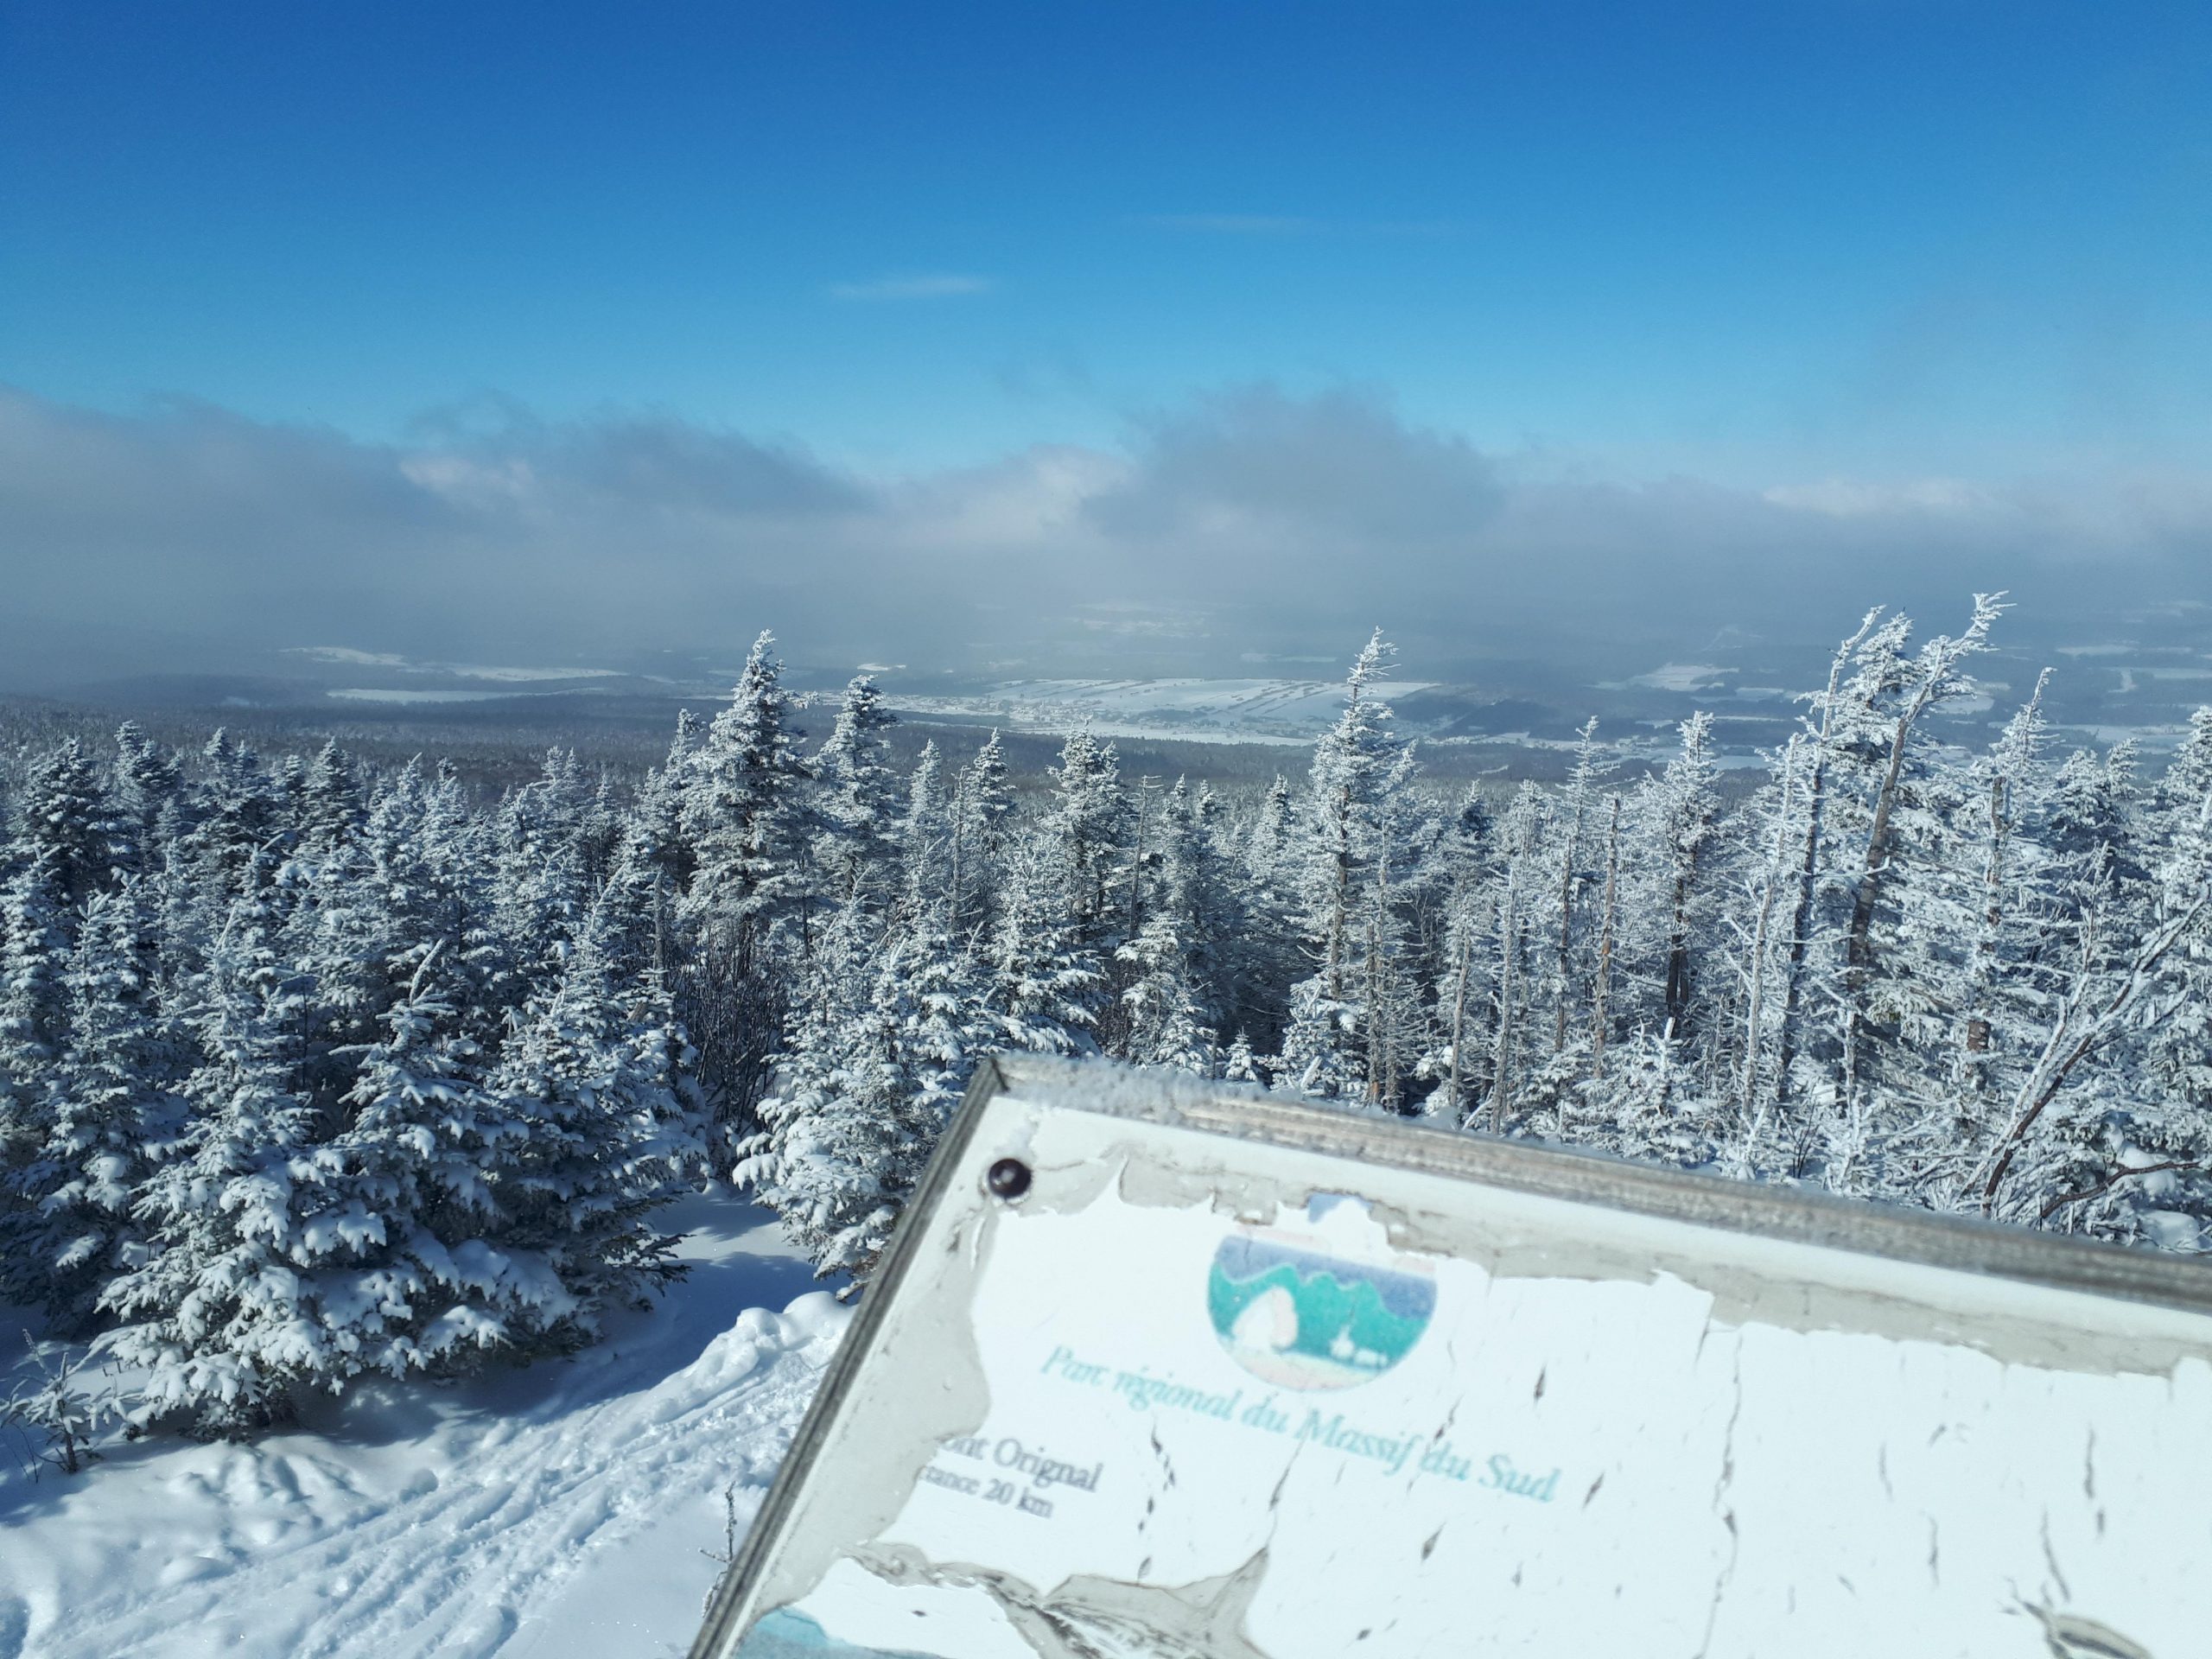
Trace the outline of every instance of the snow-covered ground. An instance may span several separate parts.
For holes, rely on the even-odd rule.
[[[339,701],[398,705],[418,704],[430,705],[512,701],[519,695],[546,696],[573,695],[569,691],[518,693],[509,691],[455,689],[334,688],[324,693],[328,697]]]
[[[959,696],[915,696],[893,691],[886,698],[897,710],[915,715],[950,715],[999,721],[1012,729],[1060,731],[1085,720],[1101,737],[1177,737],[1203,741],[1305,745],[1330,727],[1343,711],[1344,682],[1270,679],[1157,678],[1134,680],[1025,680]],[[1385,696],[1403,696],[1427,689],[1432,682],[1393,681],[1384,686]]]
[[[247,1446],[106,1442],[105,1461],[83,1475],[30,1480],[12,1431],[0,1446],[0,1659],[176,1659],[211,1654],[370,1659],[543,1659],[682,1654],[696,1632],[724,1534],[723,1492],[734,1480],[741,1524],[754,1511],[848,1319],[757,1209],[703,1197],[672,1210],[667,1225],[685,1230],[691,1275],[651,1313],[613,1315],[607,1341],[575,1357],[448,1387],[363,1390],[318,1408],[298,1427]],[[0,1395],[25,1362],[16,1320],[0,1340]]]
[[[599,667],[543,667],[419,662],[398,654],[365,652],[346,647],[318,646],[287,648],[282,654],[349,667],[391,668],[411,673],[442,675],[505,683],[624,678],[621,671]]]

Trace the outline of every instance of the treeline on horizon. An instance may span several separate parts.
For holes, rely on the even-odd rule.
[[[130,1370],[135,1424],[241,1435],[359,1377],[454,1375],[588,1343],[605,1308],[645,1298],[677,1271],[655,1211],[706,1177],[734,1180],[772,1207],[821,1270],[864,1282],[976,1065],[994,1051],[1106,1056],[1390,1114],[2178,1250],[2202,1250],[2212,1186],[2212,709],[2158,771],[2128,746],[2061,752],[2033,690],[1985,751],[1947,742],[1936,716],[1962,697],[2002,607],[1980,599],[1963,632],[1916,644],[1904,618],[1869,613],[1751,787],[1723,790],[1707,716],[1693,716],[1663,768],[1631,778],[1592,724],[1565,785],[1439,791],[1392,721],[1380,635],[1360,652],[1306,774],[1243,800],[1126,775],[1113,745],[1076,729],[1040,785],[1019,789],[999,738],[894,765],[893,717],[864,676],[809,753],[767,634],[710,724],[683,716],[663,765],[624,790],[556,749],[535,781],[482,802],[450,771],[416,763],[371,778],[336,747],[270,765],[221,734],[189,763],[126,725],[105,756],[67,741],[38,759],[7,808],[0,858],[0,1292]]]
[[[595,783],[602,774],[625,799],[666,759],[671,726],[687,700],[637,698],[590,707],[560,698],[462,705],[442,715],[409,708],[375,716],[317,707],[165,707],[156,712],[129,704],[51,702],[0,695],[0,802],[22,791],[32,765],[71,738],[89,752],[105,753],[123,718],[191,764],[215,729],[267,756],[310,756],[329,741],[348,754],[365,788],[416,758],[433,756],[476,797],[495,797],[536,779],[549,748],[571,753]],[[1236,796],[1265,788],[1294,757],[1296,745],[1163,728],[1137,735],[1118,731],[1114,737],[1121,768],[1133,777],[1187,778]],[[968,753],[996,729],[1019,794],[1033,793],[1046,784],[1067,728],[1079,715],[1051,726],[1001,724],[988,715],[901,709],[896,692],[884,692],[899,717],[889,734],[891,764],[909,771],[926,741],[950,753]],[[1555,780],[1564,776],[1568,759],[1556,736],[1531,747],[1518,737],[1455,736],[1425,738],[1423,775],[1428,783],[1497,777],[1502,763],[1514,774]],[[821,739],[842,696],[839,687],[795,693],[790,704],[810,740]],[[1662,722],[1634,721],[1645,757]]]

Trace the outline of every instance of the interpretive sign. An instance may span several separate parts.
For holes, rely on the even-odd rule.
[[[694,1649],[695,1659],[1435,1659],[1446,1655],[1808,1656],[2196,1656],[2212,1621],[2212,1269],[2188,1262],[1441,1131],[1107,1067],[1004,1060],[986,1070],[951,1129]]]

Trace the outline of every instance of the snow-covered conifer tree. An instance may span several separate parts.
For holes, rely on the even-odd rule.
[[[688,709],[679,713],[677,730],[664,763],[640,785],[631,815],[632,833],[648,836],[663,877],[660,887],[673,925],[675,905],[690,889],[696,870],[698,854],[688,808],[702,737],[698,721]]]
[[[838,903],[889,877],[899,804],[886,734],[896,722],[871,675],[861,675],[848,684],[833,729],[813,760],[818,785],[819,831],[813,844],[825,892]]]
[[[1857,803],[1865,822],[1863,851],[1851,876],[1852,899],[1847,949],[1849,1026],[1844,1034],[1844,1090],[1853,1095],[1873,1069],[1870,1064],[1880,1034],[1867,1028],[1874,1017],[1885,886],[1901,879],[1914,862],[1914,842],[1940,834],[1940,802],[1923,803],[1911,785],[1929,765],[1923,725],[1930,711],[1973,690],[1964,665],[1986,647],[1989,632],[2003,609],[1999,596],[1977,594],[1969,626],[1960,636],[1932,638],[1910,658],[1904,654],[1910,626],[1902,616],[1876,628],[1858,649],[1851,700],[1854,728],[1846,734],[1859,756],[1865,784]]]
[[[800,735],[790,724],[790,698],[783,685],[772,635],[765,632],[754,642],[728,706],[715,716],[693,763],[692,828],[700,859],[690,896],[697,929],[736,941],[757,938],[779,918],[796,910],[806,895],[809,880],[803,858],[807,824],[801,793],[810,775],[800,752]]]
[[[181,1132],[181,1105],[171,1092],[176,1056],[156,1001],[150,949],[152,918],[139,887],[130,884],[92,895],[64,983],[68,1012],[67,1046],[57,1060],[44,1141],[25,1173],[26,1236],[10,1245],[20,1268],[38,1283],[52,1330],[65,1336],[85,1334],[95,1325],[97,1298],[109,1280],[143,1257],[143,1236],[130,1211],[135,1197]]]
[[[14,1300],[43,1300],[48,1287],[36,1248],[22,1243],[22,1234],[36,1222],[30,1206],[38,1196],[28,1166],[41,1154],[54,1119],[54,1064],[65,1041],[67,1014],[63,977],[67,950],[50,852],[23,861],[0,888],[0,1291]]]
[[[1060,912],[1073,924],[1081,947],[1107,957],[1123,938],[1128,915],[1128,861],[1132,849],[1135,814],[1121,785],[1118,759],[1113,744],[1098,742],[1085,724],[1067,734],[1058,766],[1050,769],[1053,793],[1038,829],[1039,839],[1047,843],[1061,890],[1057,901]]]
[[[541,995],[504,1047],[488,1084],[508,1120],[505,1147],[486,1177],[500,1219],[496,1241],[500,1254],[527,1269],[531,1282],[513,1288],[537,1308],[524,1341],[531,1351],[563,1351],[592,1339],[604,1307],[636,1305],[682,1271],[671,1255],[673,1241],[653,1229],[651,1213],[674,1194],[700,1151],[671,1068],[671,1029],[643,1029],[634,1004],[627,1007],[588,931],[552,989]]]
[[[733,1176],[779,1215],[788,1236],[820,1265],[838,1253],[830,1244],[849,1222],[854,1185],[866,1186],[864,1214],[872,1213],[880,1200],[872,1173],[857,1173],[871,1152],[864,1125],[847,1109],[874,989],[874,970],[880,930],[862,903],[850,899],[831,913],[818,933],[816,950],[804,964],[786,1051],[779,1057],[778,1088],[759,1104],[759,1128],[738,1149]],[[879,1130],[890,1133],[889,1108]]]
[[[11,861],[19,864],[43,860],[65,937],[73,944],[75,914],[94,893],[110,887],[119,867],[127,866],[132,851],[126,825],[92,762],[73,738],[33,763],[16,806],[9,850]]]
[[[1120,996],[1123,1012],[1121,1058],[1141,1065],[1164,1067],[1205,1076],[1213,1076],[1221,1064],[1214,1028],[1207,1023],[1198,989],[1190,973],[1191,953],[1173,912],[1163,911],[1146,920],[1135,938],[1120,946],[1116,957],[1127,971],[1127,983]]]
[[[1240,1031],[1223,1056],[1220,1075],[1224,1082],[1246,1084],[1263,1084],[1266,1081],[1258,1058],[1250,1043]]]
[[[1395,734],[1392,713],[1379,688],[1391,651],[1377,630],[1357,658],[1347,678],[1345,707],[1333,728],[1317,742],[1300,833],[1300,869],[1303,931],[1314,975],[1294,988],[1279,1076],[1285,1084],[1327,1099],[1369,1090],[1381,1081],[1367,1076],[1368,1004],[1387,943],[1379,931],[1388,912],[1376,913],[1376,928],[1363,928],[1363,911],[1385,904],[1394,832],[1401,829],[1404,794],[1413,777],[1412,751]]]
[[[499,814],[499,838],[486,931],[498,944],[498,966],[506,979],[500,998],[512,1007],[536,997],[559,978],[592,897],[587,837],[590,794],[572,751],[550,750],[537,780],[509,794]]]
[[[302,779],[302,810],[297,838],[300,851],[308,857],[327,857],[352,841],[363,826],[364,807],[351,759],[332,739],[327,742],[307,767]]]
[[[2170,1008],[2151,1032],[2145,1061],[2145,1086],[2174,1111],[2212,1119],[2212,938],[2202,932],[2180,941],[2171,961],[2174,981]],[[2212,861],[2212,851],[2205,848],[2204,803],[2212,798],[2212,706],[2195,711],[2189,731],[2160,783],[2155,812],[2160,910],[2168,910],[2184,901],[2191,871]]]
[[[957,935],[972,929],[989,930],[997,918],[1014,797],[1008,768],[998,732],[995,729],[986,745],[959,771],[952,794],[948,830],[950,838],[951,930]]]
[[[269,895],[255,887],[232,902],[229,919],[210,950],[206,1003],[192,1016],[200,1061],[181,1085],[190,1119],[177,1154],[153,1171],[133,1209],[152,1249],[144,1262],[108,1283],[100,1301],[119,1320],[111,1349],[125,1363],[146,1368],[137,1415],[143,1421],[178,1420],[202,1436],[238,1437],[287,1416],[302,1391],[342,1378],[346,1363],[315,1305],[312,1282],[302,1273],[309,1226],[324,1203],[325,1163],[315,1109],[293,1084],[299,988],[275,957]]]
[[[1537,788],[1524,783],[1504,815],[1498,829],[1499,858],[1482,912],[1489,922],[1487,976],[1490,993],[1490,1039],[1484,1116],[1486,1125],[1494,1134],[1505,1130],[1520,1089],[1539,1063],[1531,985],[1535,964],[1536,927],[1541,901],[1550,892],[1543,849],[1552,805]]]
[[[113,764],[111,793],[124,850],[118,867],[143,879],[159,869],[169,832],[164,830],[165,818],[173,830],[181,776],[175,760],[131,721],[124,721],[116,734],[117,752]]]
[[[1623,1046],[1614,1066],[1579,1086],[1571,1103],[1562,1103],[1562,1125],[1577,1142],[1628,1156],[1694,1166],[1710,1162],[1715,1151],[1706,1120],[1713,1103],[1687,1087],[1681,1047],[1669,1031],[1639,1030]]]
[[[988,944],[986,1006],[997,1046],[1021,1051],[1065,1054],[1091,1049],[1106,987],[1103,965],[1084,942],[1079,926],[1063,908],[1069,889],[1068,870],[1058,861],[1065,844],[1027,842],[1009,850],[1007,885],[999,919]]]
[[[754,1109],[769,1088],[772,1058],[782,1047],[791,986],[812,944],[814,868],[805,843],[811,820],[804,796],[809,779],[771,634],[757,638],[728,706],[718,714],[687,768],[690,780],[685,821],[697,865],[678,913],[685,960],[678,987],[677,1008],[701,1054],[700,1067],[718,1145],[735,1144],[755,1130]]]
[[[256,870],[271,855],[283,823],[280,804],[273,786],[254,751],[219,728],[200,752],[200,772],[190,793],[189,825],[180,849],[193,884],[200,926],[210,938],[224,925],[229,905],[251,885]]]
[[[987,1042],[974,963],[940,930],[870,944],[865,917],[849,904],[827,929],[782,1091],[762,1104],[768,1128],[739,1173],[780,1216],[787,1234],[825,1275],[845,1272],[864,1281],[889,1242],[891,1231]]]
[[[316,1311],[347,1373],[460,1375],[500,1354],[526,1354],[549,1345],[545,1334],[573,1313],[573,1300],[543,1258],[507,1248],[493,1183],[525,1134],[525,1120],[484,1087],[484,1056],[442,994],[451,964],[432,955],[383,1018],[381,1036],[365,1051],[347,1103],[353,1120],[326,1153],[325,1205],[304,1238],[318,1292]]]

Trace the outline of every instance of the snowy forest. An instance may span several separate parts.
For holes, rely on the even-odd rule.
[[[1664,766],[1629,768],[1593,723],[1564,785],[1434,789],[1392,720],[1381,635],[1359,652],[1308,771],[1244,798],[1122,772],[1113,745],[1078,728],[1034,787],[1012,776],[997,738],[894,769],[879,688],[855,678],[821,741],[807,745],[767,634],[712,721],[680,721],[664,765],[620,788],[555,750],[537,780],[491,801],[424,761],[372,776],[338,749],[269,762],[219,733],[195,756],[169,753],[127,724],[104,756],[68,742],[35,758],[6,808],[0,897],[0,1294],[131,1372],[135,1425],[237,1437],[283,1420],[304,1394],[366,1377],[448,1376],[588,1344],[601,1311],[648,1296],[677,1272],[657,1208],[714,1179],[769,1205],[823,1273],[862,1286],[975,1066],[997,1050],[1103,1056],[1433,1122],[2171,1249],[2201,1250],[2212,1207],[2212,709],[2157,767],[2128,746],[2071,749],[2045,727],[2040,682],[1988,722],[1963,721],[2001,604],[1982,598],[1961,632],[1918,641],[1904,617],[1873,612],[1842,642],[1788,740],[1750,771],[1723,766],[1705,715],[1687,721]]]

